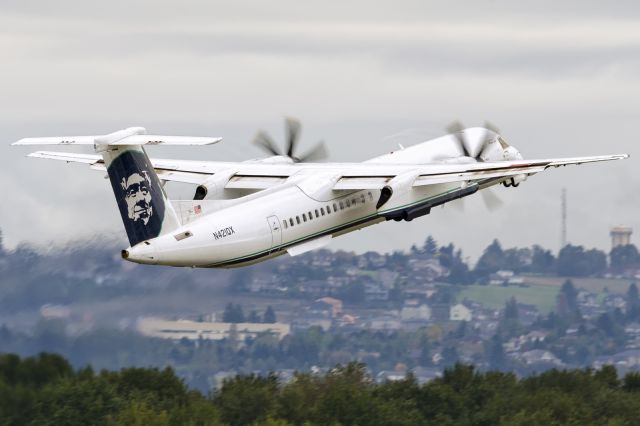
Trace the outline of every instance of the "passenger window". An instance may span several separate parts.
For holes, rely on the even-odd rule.
[[[286,219],[283,223],[284,227],[285,230],[286,228],[287,230],[288,226]]]
[[[339,204],[340,210],[343,210],[344,209],[344,205],[342,201],[340,201]]]
[[[309,220],[313,219],[313,217],[312,212],[310,212],[308,213],[309,219]]]
[[[316,209],[315,212],[315,217],[318,218],[320,216],[319,213],[318,209]]]
[[[294,223],[293,218],[291,218],[289,219],[290,225],[290,226],[294,226]]]
[[[306,213],[304,213],[302,214],[303,220],[305,223],[307,220]]]
[[[365,204],[366,201],[365,196],[364,194],[361,194],[361,203],[364,204]]]
[[[325,214],[324,207],[321,207],[320,210],[321,215],[324,216]]]
[[[336,212],[338,211],[338,208],[336,203],[334,203],[333,206],[333,211]]]
[[[301,217],[297,216],[296,217],[297,224],[300,224],[301,223],[300,218]]]
[[[354,206],[357,205],[357,201],[356,198],[352,198],[352,203]]]
[[[345,200],[346,206],[347,208],[350,207],[350,200],[348,199]],[[342,204],[341,207],[342,209]]]
[[[371,192],[369,190],[368,194],[370,201],[373,201],[373,197]]]

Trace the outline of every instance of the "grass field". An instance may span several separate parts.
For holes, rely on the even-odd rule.
[[[500,309],[504,307],[506,301],[514,296],[518,302],[528,304],[536,305],[541,314],[547,314],[555,308],[557,294],[559,290],[559,286],[542,285],[532,285],[528,287],[510,287],[479,285],[472,285],[464,288],[458,295],[458,301],[462,301],[466,298],[480,303],[489,308]]]
[[[584,289],[593,293],[600,293],[606,288],[612,293],[626,293],[629,286],[634,280],[630,279],[589,278],[576,278],[554,277],[549,277],[525,276],[525,282],[537,286],[549,286],[560,287],[568,278],[572,281],[575,287]]]
[[[506,301],[513,296],[518,302],[536,305],[541,313],[546,314],[555,308],[557,294],[561,286],[567,279],[563,277],[548,277],[526,276],[525,281],[529,287],[510,287],[474,285],[466,287],[458,294],[458,302],[466,298],[481,303],[486,307],[498,309],[503,308]],[[583,289],[604,296],[603,292],[605,288],[611,293],[625,293],[633,280],[608,279],[604,278],[570,278],[576,288]]]

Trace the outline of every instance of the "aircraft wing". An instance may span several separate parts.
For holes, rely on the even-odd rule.
[[[436,184],[469,181],[473,181],[521,175],[533,175],[549,168],[605,161],[618,160],[628,158],[627,154],[551,159],[469,163],[463,164],[437,164],[414,166],[404,173],[416,173],[412,186],[420,186]],[[346,173],[338,181],[333,188],[337,190],[380,189],[401,172],[395,175],[377,176],[372,175],[366,176],[360,176],[353,173]]]
[[[629,157],[625,154],[584,157],[561,158],[456,164],[447,164],[435,163],[422,165],[404,164],[348,163],[283,163],[237,162],[220,162],[166,159],[150,159],[160,179],[196,184],[204,183],[212,174],[223,173],[230,175],[227,188],[263,189],[280,184],[290,177],[296,175],[320,175],[335,179],[334,190],[380,189],[396,176],[408,174],[414,177],[413,186],[491,179],[520,175],[531,175],[555,167],[624,159]],[[28,155],[34,157],[89,164],[92,169],[105,170],[104,164],[100,155],[43,151],[39,151]]]

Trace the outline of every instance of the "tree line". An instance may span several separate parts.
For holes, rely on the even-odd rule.
[[[452,263],[457,266],[458,283],[487,280],[490,275],[500,270],[509,270],[519,273],[530,273],[576,277],[601,276],[607,273],[622,275],[631,270],[640,270],[640,254],[635,245],[631,244],[613,248],[608,254],[604,251],[597,249],[586,249],[582,246],[569,244],[560,249],[557,256],[548,250],[536,245],[530,248],[515,248],[503,249],[499,241],[495,239],[483,252],[473,270],[467,267],[466,271],[457,263],[451,261],[451,248],[440,248],[439,254],[443,255],[446,263]],[[430,245],[428,239],[424,249]]]
[[[232,323],[242,323],[246,322],[253,323],[276,323],[277,319],[275,311],[271,305],[268,306],[261,317],[256,310],[253,310],[246,316],[242,307],[240,304],[234,304],[230,302],[225,307],[222,318],[223,322]]]
[[[44,353],[35,357],[23,358],[9,354],[0,355],[0,424],[5,425],[243,425],[418,425],[427,424],[450,425],[515,425],[546,424],[614,425],[635,424],[640,413],[640,374],[633,372],[619,378],[614,367],[607,366],[599,370],[586,369],[562,371],[554,370],[521,379],[510,373],[477,371],[473,366],[458,364],[446,370],[441,377],[420,385],[411,374],[402,380],[377,383],[371,378],[365,365],[358,363],[339,365],[323,374],[297,373],[286,384],[273,374],[265,376],[243,375],[226,380],[220,388],[205,395],[198,391],[188,389],[170,368],[127,368],[114,372],[94,372],[90,367],[74,370],[66,360],[58,355]]]

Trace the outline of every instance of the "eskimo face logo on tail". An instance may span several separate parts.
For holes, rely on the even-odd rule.
[[[108,172],[114,193],[116,197],[124,225],[131,245],[156,237],[160,234],[165,212],[165,208],[162,189],[159,181],[145,155],[142,151],[128,150],[114,158],[108,168]]]
[[[125,193],[125,200],[127,205],[128,217],[135,222],[141,220],[144,225],[147,225],[153,213],[151,190],[151,181],[147,171],[143,171],[132,174],[127,178],[122,177],[121,186]]]

